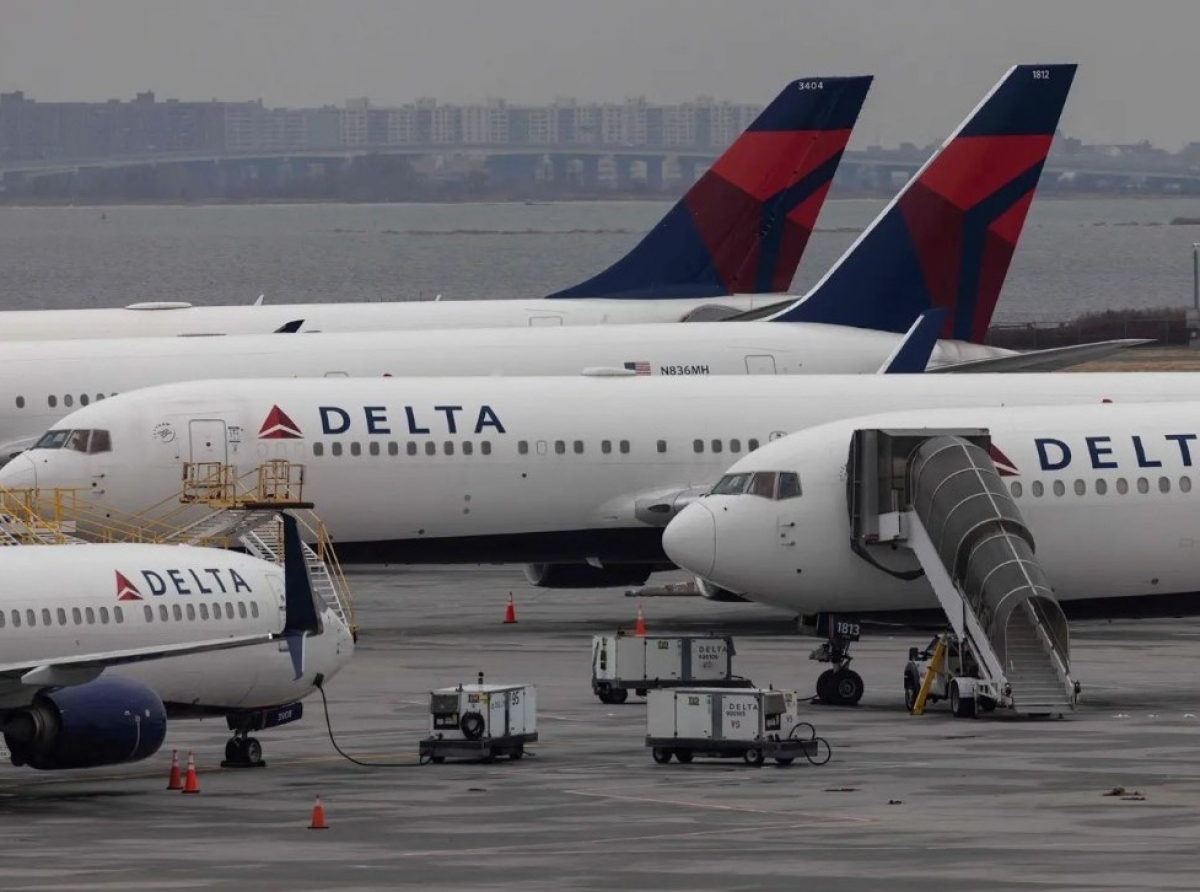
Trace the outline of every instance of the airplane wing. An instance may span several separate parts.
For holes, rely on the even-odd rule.
[[[270,634],[256,634],[169,645],[164,645],[71,656],[40,661],[28,661],[20,663],[0,663],[0,676],[9,682],[19,681],[22,685],[40,687],[82,684],[95,679],[105,668],[127,664],[170,657],[212,652],[270,642],[278,637]]]
[[[1082,363],[1104,358],[1124,349],[1151,343],[1152,339],[1119,339],[1113,340],[1033,351],[986,359],[968,361],[928,368],[926,373],[971,373],[1046,372],[1062,370]]]

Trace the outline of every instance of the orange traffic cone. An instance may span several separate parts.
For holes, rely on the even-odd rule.
[[[328,829],[324,815],[323,807],[320,796],[317,794],[314,805],[309,829],[314,830],[323,830]]]
[[[183,784],[177,750],[172,750],[172,759],[167,790],[183,790]]]
[[[506,624],[513,624],[517,622],[513,597],[513,593],[510,591],[508,595],[508,601],[505,611],[503,623]]]
[[[638,637],[644,637],[646,634],[646,626],[640,601],[638,601],[636,617],[634,628],[634,635]]]
[[[189,750],[185,776],[185,781],[181,791],[184,793],[191,793],[195,794],[200,792],[194,758],[194,752]]]

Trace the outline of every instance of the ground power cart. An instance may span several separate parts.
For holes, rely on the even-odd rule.
[[[667,764],[673,758],[686,765],[696,757],[741,758],[750,766],[761,766],[769,757],[782,767],[802,756],[815,764],[824,764],[830,756],[828,744],[816,735],[813,726],[799,718],[797,693],[768,689],[733,690],[713,688],[681,688],[649,691],[647,706],[647,744],[656,763]]]
[[[430,736],[421,741],[419,749],[421,759],[441,764],[447,758],[473,759],[491,762],[502,755],[516,761],[523,756],[525,744],[537,741],[536,718],[536,689],[531,685],[510,685],[481,683],[431,691],[430,704]]]
[[[734,676],[732,672],[732,658],[735,652],[732,638],[717,636],[636,636],[619,632],[613,635],[601,635],[593,637],[592,652],[592,690],[603,704],[620,704],[626,702],[630,689],[644,697],[648,690],[683,686],[732,687],[748,688],[753,686],[752,681]]]

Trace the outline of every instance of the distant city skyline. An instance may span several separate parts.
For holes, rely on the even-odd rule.
[[[1146,139],[1173,152],[1200,138],[1200,117],[1192,113],[1200,60],[1193,43],[1200,32],[1200,3],[1184,0],[1131,4],[1117,0],[1007,0],[1002,5],[986,0],[840,0],[835,4],[786,0],[759,0],[739,6],[713,0],[509,0],[501,4],[460,0],[107,0],[98,4],[65,0],[5,0],[0,38],[0,93],[20,90],[41,101],[100,101],[148,90],[187,101],[261,99],[270,107],[320,107],[367,95],[381,107],[402,106],[428,95],[448,104],[478,104],[495,95],[521,105],[545,105],[561,94],[585,104],[640,96],[667,105],[708,95],[738,103],[764,103],[787,81],[802,76],[869,73],[877,75],[852,145],[928,144],[942,138],[1013,62],[1080,62],[1080,71],[1063,119],[1063,130],[1090,143],[1127,144]]]

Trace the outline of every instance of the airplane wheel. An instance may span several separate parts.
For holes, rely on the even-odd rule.
[[[243,764],[246,762],[245,748],[243,739],[234,736],[227,741],[225,749],[225,761],[232,765]]]
[[[864,684],[860,675],[853,670],[843,669],[835,673],[834,685],[836,702],[839,705],[856,705],[860,700],[864,692]]]
[[[816,686],[817,698],[822,703],[832,705],[836,702],[836,693],[833,681],[836,671],[832,669],[827,669],[820,674],[817,680]]]
[[[248,737],[245,741],[245,756],[247,764],[254,766],[259,765],[262,761],[262,748],[260,743],[256,738]]]

